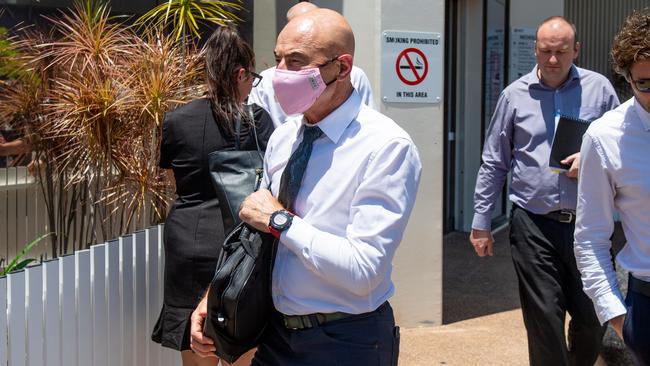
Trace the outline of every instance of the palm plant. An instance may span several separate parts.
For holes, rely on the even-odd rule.
[[[224,25],[230,22],[242,20],[232,11],[237,11],[243,9],[241,0],[229,1],[207,0],[168,0],[146,13],[136,21],[140,24],[152,24],[158,27],[164,28],[171,27],[176,42],[180,39],[184,40],[186,35],[193,35],[200,39],[199,24],[207,24]]]
[[[28,137],[33,144],[39,164],[39,182],[45,197],[49,224],[54,233],[51,238],[53,257],[68,252],[70,243],[75,242],[78,248],[159,222],[164,218],[171,193],[162,173],[158,167],[160,134],[163,114],[175,105],[188,101],[204,93],[202,52],[193,48],[188,53],[173,40],[154,29],[139,36],[129,27],[110,16],[110,9],[104,4],[87,0],[76,4],[72,11],[50,19],[53,31],[48,40],[43,34],[24,33],[22,39],[13,44],[25,54],[26,68],[39,77],[39,83],[28,82],[28,78],[7,87],[9,91],[0,97],[0,114],[26,128]]]

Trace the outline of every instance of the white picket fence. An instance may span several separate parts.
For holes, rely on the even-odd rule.
[[[0,310],[7,309],[0,313],[0,366],[85,366],[180,365],[180,354],[160,346],[150,340],[150,333],[157,319],[162,301],[164,253],[162,243],[162,226],[157,226],[61,257],[0,278]]]

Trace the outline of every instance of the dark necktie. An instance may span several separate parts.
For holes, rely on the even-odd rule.
[[[322,135],[322,130],[316,126],[310,127],[304,126],[303,139],[295,151],[291,155],[281,177],[279,193],[278,198],[285,208],[292,211],[294,202],[302,183],[303,176],[312,151],[313,142]]]

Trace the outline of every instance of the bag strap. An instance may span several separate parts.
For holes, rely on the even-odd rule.
[[[260,147],[256,129],[256,123],[254,115],[252,108],[252,105],[245,105],[244,107],[248,113],[251,121],[253,131],[253,135],[257,151],[261,159],[263,159],[263,155]],[[235,150],[241,150],[241,123],[242,125],[241,117],[238,113],[235,117]]]
[[[253,133],[257,150],[258,153],[260,157],[263,161],[263,155],[260,148],[257,134],[256,129],[256,123],[253,112],[252,107],[252,105],[246,105],[246,108],[250,116],[253,127]]]
[[[235,149],[237,150],[241,150],[241,142],[240,144],[241,135],[240,137],[241,131],[241,116],[237,113],[235,116]]]

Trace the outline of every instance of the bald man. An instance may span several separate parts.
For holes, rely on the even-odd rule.
[[[288,115],[282,108],[276,99],[272,83],[273,77],[275,73],[275,67],[271,67],[261,72],[262,80],[259,85],[252,89],[248,99],[249,104],[257,104],[266,110],[271,117],[276,128],[287,120]],[[360,68],[353,65],[350,75],[352,85],[354,86],[361,98],[363,103],[371,108],[375,108],[372,89],[369,81],[364,71]],[[290,8],[286,15],[288,21],[318,8],[317,6],[309,2],[300,2]]]
[[[578,56],[580,45],[576,40],[575,27],[564,18],[555,16],[544,20],[538,28],[535,46],[537,64],[531,72],[509,85],[500,96],[487,133],[482,157],[483,162],[478,173],[474,198],[475,210],[470,240],[479,256],[491,256],[493,241],[490,229],[493,211],[509,171],[511,175],[509,198],[513,204],[510,226],[510,241],[512,258],[518,278],[521,305],[528,336],[530,365],[593,365],[596,359],[604,330],[600,325],[589,299],[583,291],[573,252],[573,238],[577,191],[576,179],[579,163],[579,153],[568,155],[562,163],[572,166],[565,172],[559,173],[549,169],[549,156],[555,129],[556,114],[592,121],[620,103],[610,82],[602,75],[574,66],[573,62]],[[571,316],[569,326],[568,349],[564,331],[565,317],[567,310]]]
[[[278,100],[282,107],[299,115],[278,127],[269,141],[265,157],[264,189],[253,193],[242,204],[239,217],[255,229],[273,234],[279,241],[273,272],[272,291],[275,312],[255,355],[252,365],[396,365],[399,346],[399,333],[388,301],[395,291],[391,280],[392,260],[400,242],[415,201],[421,169],[418,152],[409,135],[390,119],[365,105],[350,81],[354,52],[354,34],[342,15],[330,10],[317,9],[291,20],[279,35],[275,50],[278,64],[273,83]],[[205,302],[193,314],[192,347],[200,355],[209,356],[216,348],[201,333]]]
[[[298,16],[306,13],[310,11],[314,10],[318,8],[318,6],[312,3],[305,1],[301,1],[289,9],[286,15],[287,19],[287,21],[291,21],[294,18]]]

